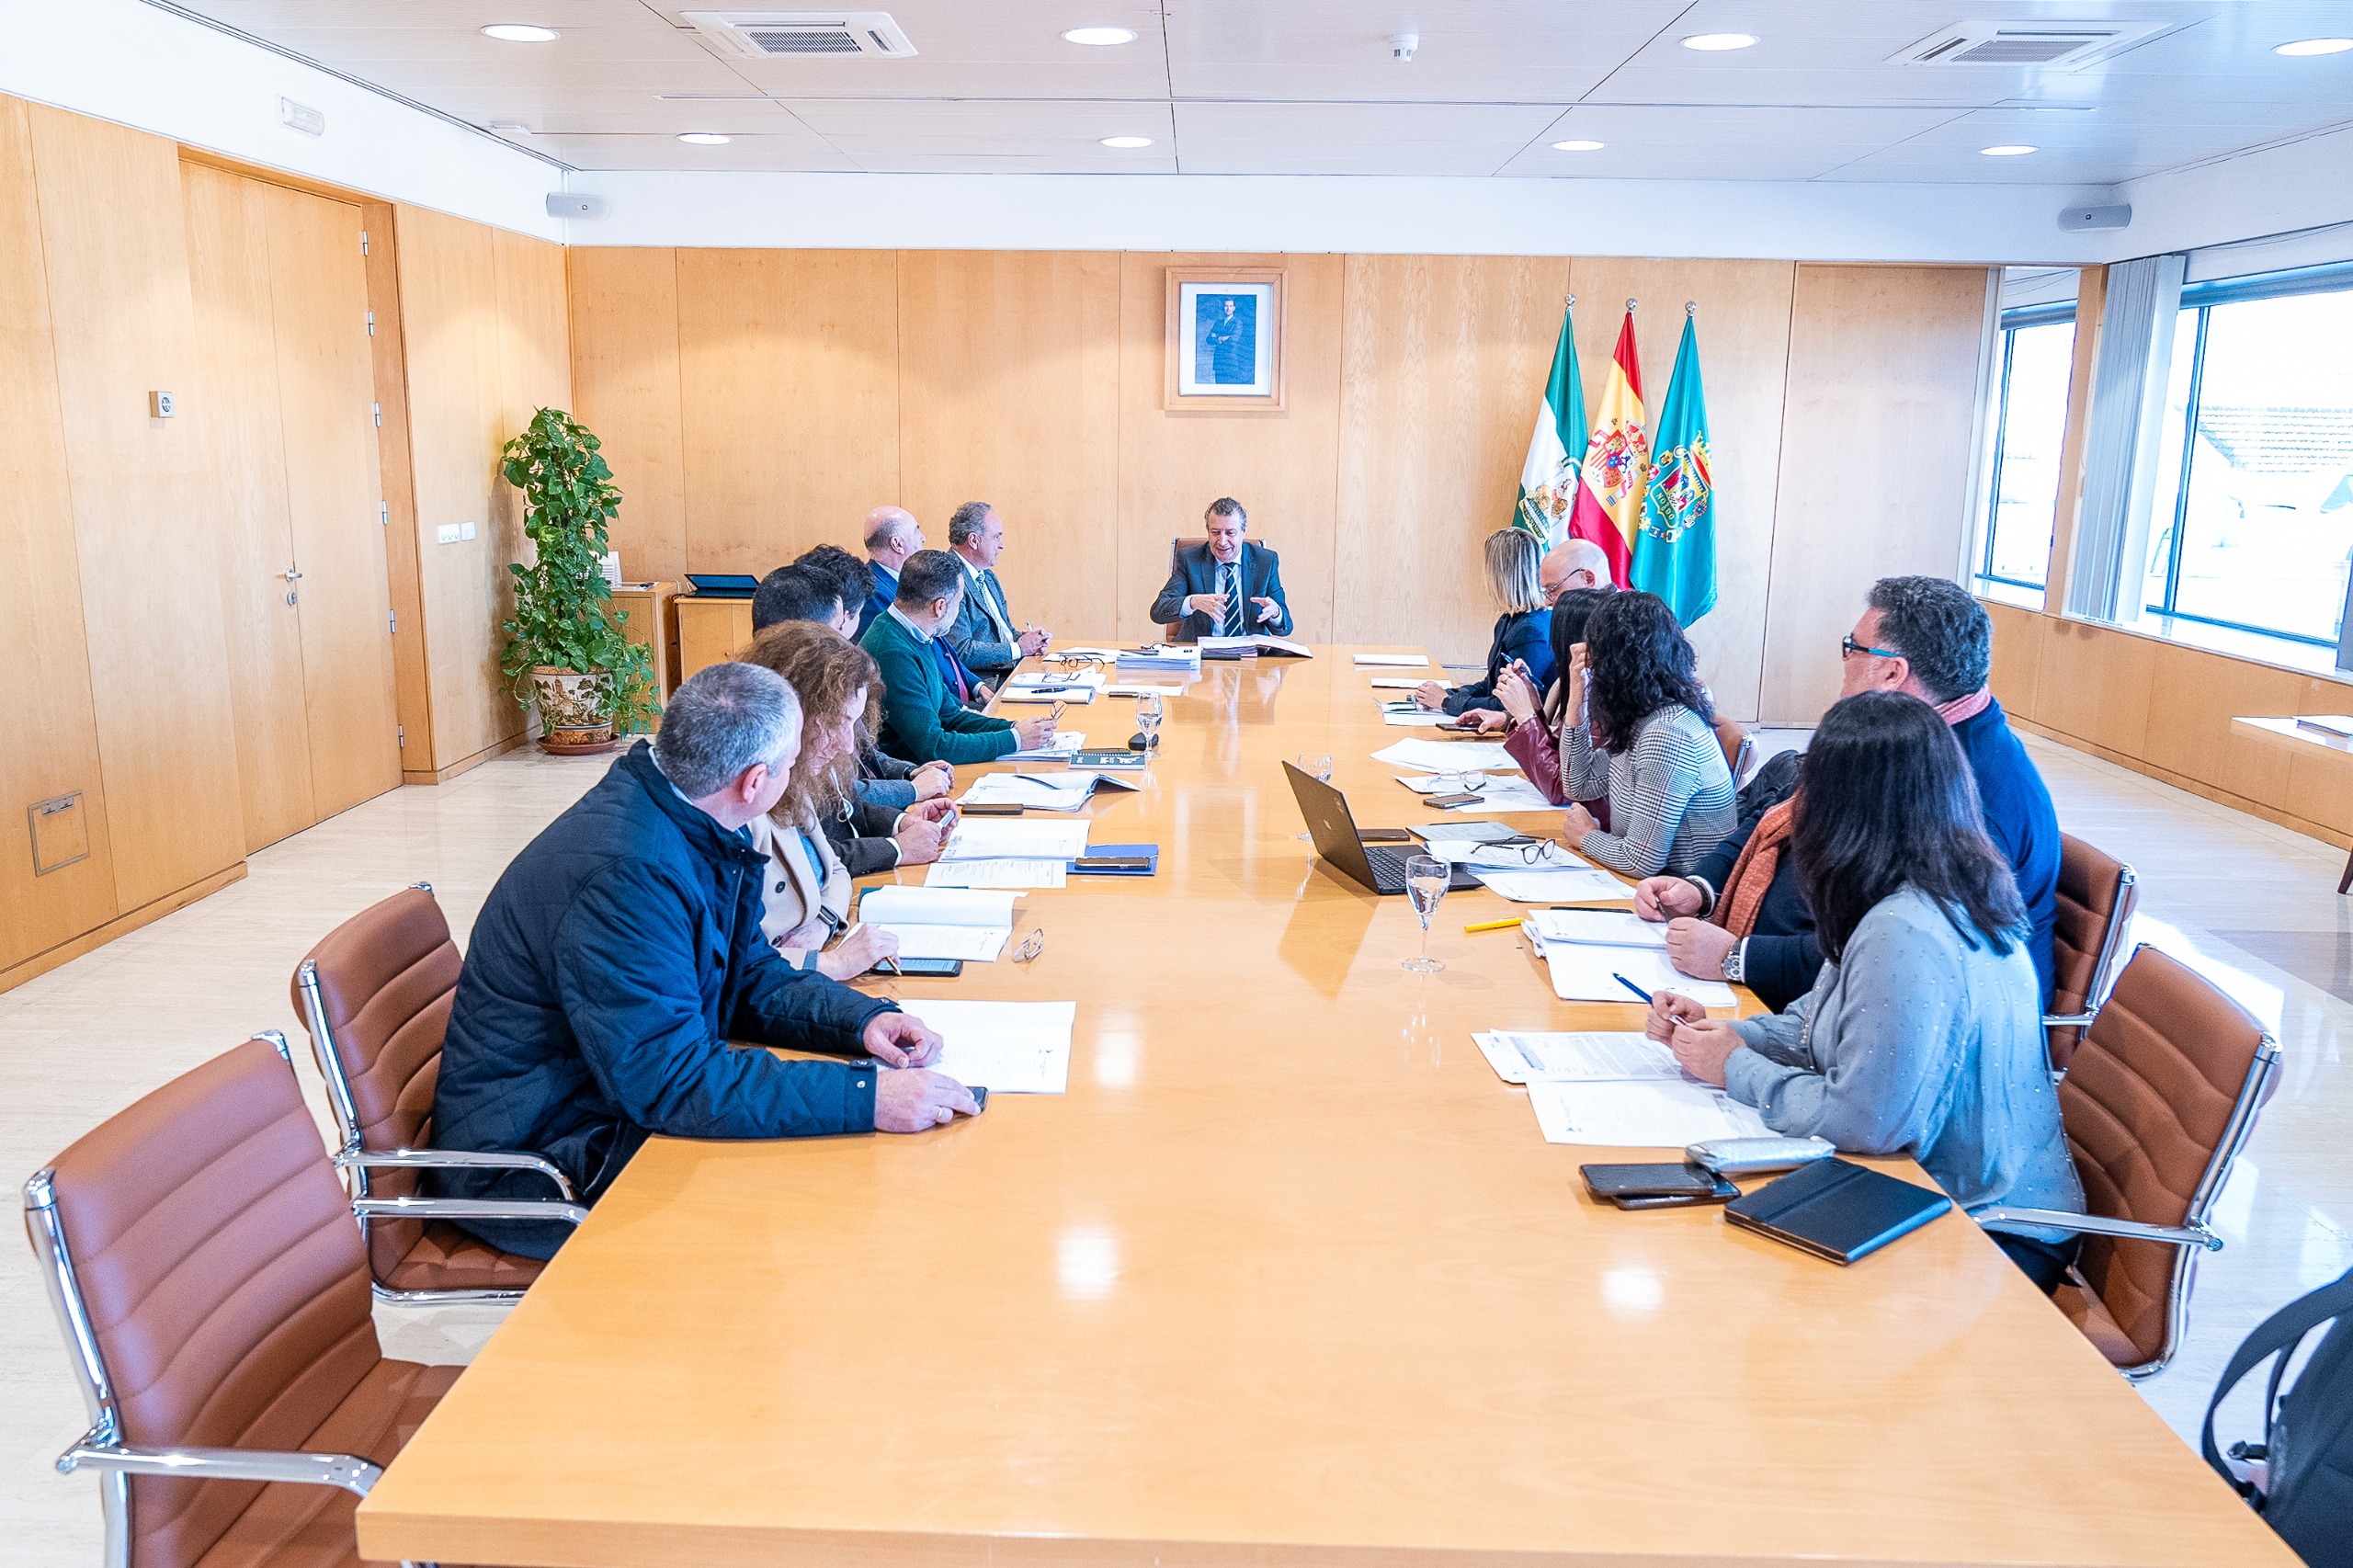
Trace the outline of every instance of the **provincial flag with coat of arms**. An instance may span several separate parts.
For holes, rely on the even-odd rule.
[[[1535,535],[1549,551],[1572,538],[1586,539],[1602,547],[1610,561],[1614,580],[1623,582],[1628,560],[1625,540],[1583,477],[1588,429],[1580,372],[1574,337],[1572,300],[1564,313],[1547,384],[1521,473],[1515,525]]]
[[[1688,310],[1656,437],[1656,449],[1643,491],[1629,586],[1658,595],[1686,628],[1707,613],[1717,601],[1713,532],[1711,458],[1696,331],[1696,310]]]

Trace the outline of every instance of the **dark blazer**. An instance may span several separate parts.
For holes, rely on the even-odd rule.
[[[1551,642],[1551,608],[1540,608],[1501,616],[1495,626],[1484,679],[1455,687],[1447,694],[1442,710],[1456,716],[1475,708],[1498,706],[1494,699],[1495,683],[1505,665],[1515,657],[1527,664],[1540,695],[1548,689],[1553,678],[1554,664]]]
[[[1187,612],[1183,604],[1189,595],[1216,593],[1219,566],[1206,543],[1188,546],[1178,551],[1172,574],[1152,606],[1150,619],[1171,628],[1170,640],[1182,642],[1218,633],[1209,615]],[[1245,540],[1240,559],[1244,585],[1244,616],[1248,632],[1289,636],[1293,623],[1280,580],[1278,553]],[[1272,597],[1279,608],[1277,619],[1261,623],[1255,620],[1257,607],[1246,601],[1257,597]]]
[[[864,877],[893,869],[898,865],[898,852],[892,836],[901,812],[899,809],[860,799],[824,813],[821,825],[851,878]]]
[[[1010,722],[963,708],[946,686],[931,649],[938,640],[926,643],[891,614],[877,617],[859,642],[874,659],[884,685],[882,722],[877,744],[892,754],[917,763],[943,759],[954,765],[991,760],[1018,747]]]
[[[894,1006],[782,961],[760,936],[765,858],[742,833],[728,833],[671,789],[642,740],[516,858],[497,881],[474,926],[446,1033],[433,1108],[434,1142],[444,1149],[536,1153],[563,1169],[586,1202],[601,1196],[650,1133],[702,1139],[764,1138],[872,1131],[875,1074],[866,1068],[778,1059],[766,1051],[732,1049],[730,1040],[854,1054],[867,1022]],[[546,1198],[547,1183],[525,1173],[435,1172],[434,1189],[445,1196],[486,1199]],[[465,1226],[503,1249],[551,1256],[569,1230],[543,1223],[486,1221]]]
[[[894,602],[898,585],[898,577],[870,559],[869,565],[872,587],[868,599],[861,608],[858,635],[860,641],[875,620]],[[952,687],[955,674],[961,673],[968,693],[980,684],[980,676],[963,662],[944,637],[933,641],[934,657],[939,665],[942,681]]]
[[[993,570],[983,570],[974,577],[969,570],[957,616],[941,632],[942,639],[967,669],[995,679],[1017,666],[1022,657],[1017,644],[1001,640],[983,601],[985,594],[1009,625],[1013,622],[1001,584]]]
[[[1743,955],[1745,982],[1771,1011],[1779,1012],[1811,990],[1824,961],[1815,933],[1815,920],[1806,902],[1790,846],[1785,842]],[[1722,899],[1733,867],[1765,812],[1795,792],[1802,754],[1784,752],[1765,765],[1740,794],[1740,819],[1734,832],[1690,873]]]

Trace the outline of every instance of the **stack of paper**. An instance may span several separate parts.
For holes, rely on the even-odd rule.
[[[1501,743],[1474,741],[1442,741],[1411,738],[1401,740],[1371,755],[1374,759],[1398,766],[1443,772],[1480,769],[1518,769],[1518,764]]]
[[[1422,654],[1379,653],[1358,653],[1352,655],[1353,664],[1358,667],[1427,667],[1429,664],[1427,657]]]
[[[1412,676],[1372,677],[1369,684],[1373,689],[1416,690],[1427,682],[1423,677]]]
[[[1057,731],[1043,746],[1003,755],[995,760],[1011,762],[1065,759],[1084,748],[1086,737],[1083,732]]]
[[[1075,1012],[1075,1002],[1017,1003],[916,999],[903,1000],[901,1008],[943,1037],[943,1050],[930,1067],[969,1086],[985,1087],[993,1094],[1063,1094],[1066,1090]]]
[[[1772,1136],[1772,1131],[1752,1108],[1734,1100],[1723,1090],[1688,1079],[1645,1079],[1597,1082],[1532,1082],[1529,1086],[1529,1096],[1545,1139],[1550,1143],[1628,1147],[1683,1148],[1693,1142],[1717,1138]]]
[[[859,899],[858,916],[865,923],[891,932],[898,937],[900,957],[957,959],[976,961],[995,961],[1010,934],[1016,892],[1003,892],[884,886],[869,889]]]
[[[1476,801],[1439,808],[1445,810],[1483,813],[1550,811],[1558,810],[1529,782],[1521,776],[1475,773],[1472,790],[1479,797]],[[1399,777],[1399,781],[1420,795],[1442,795],[1459,792],[1460,779],[1453,776],[1410,775]]]
[[[1200,638],[1196,645],[1206,654],[1224,650],[1245,650],[1256,653],[1275,653],[1303,658],[1312,657],[1311,651],[1302,644],[1275,636],[1260,634],[1246,636],[1209,636]]]
[[[981,776],[959,800],[963,804],[1012,804],[1038,810],[1074,812],[1084,809],[1097,785],[1132,791],[1142,788],[1139,778],[1092,770],[1074,769],[1063,774],[993,773]]]
[[[1631,901],[1635,890],[1608,872],[1598,869],[1563,868],[1514,869],[1474,868],[1473,875],[1490,890],[1513,902],[1547,904]]]
[[[1408,830],[1435,846],[1438,843],[1489,844],[1522,836],[1518,829],[1503,824],[1469,820],[1456,820],[1412,826]]]
[[[1530,840],[1506,845],[1467,840],[1440,838],[1428,842],[1428,854],[1449,863],[1466,864],[1476,869],[1512,869],[1539,870],[1591,869],[1591,863],[1551,840]]]
[[[1684,1076],[1669,1048],[1640,1032],[1578,1032],[1492,1031],[1472,1035],[1475,1042],[1504,1082],[1520,1085],[1534,1082],[1642,1079],[1679,1080]]]
[[[1422,709],[1417,706],[1404,705],[1391,707],[1384,705],[1381,710],[1384,724],[1392,727],[1435,727],[1457,722],[1456,718],[1438,710]]]
[[[1120,656],[1120,651],[1117,648],[1074,645],[1053,651],[1046,656],[1049,663],[1075,663],[1088,661],[1113,661]]]
[[[1120,683],[1103,687],[1103,694],[1108,697],[1134,699],[1148,696],[1156,696],[1164,698],[1181,696],[1185,689],[1182,685],[1170,684]]]
[[[1531,932],[1533,941],[1547,961],[1556,996],[1564,1001],[1623,1002],[1640,1006],[1643,999],[1635,994],[1670,991],[1710,1007],[1733,1007],[1737,1001],[1730,986],[1719,980],[1699,979],[1677,973],[1664,950],[1550,941]]]
[[[1008,678],[999,693],[999,700],[1020,703],[1090,703],[1104,684],[1104,674],[1098,669],[1086,669],[1064,674],[1018,674]]]
[[[1124,670],[1135,672],[1158,671],[1199,674],[1200,655],[1198,646],[1190,644],[1164,644],[1120,652],[1117,664]]]
[[[1068,862],[1051,859],[1006,858],[1003,858],[941,860],[928,867],[925,885],[930,887],[984,889],[1062,889],[1067,884]]]
[[[1548,910],[1530,913],[1527,919],[1539,938],[1546,942],[1569,942],[1582,945],[1665,950],[1666,925],[1644,920],[1631,912],[1597,910]]]
[[[1067,861],[1087,852],[1090,829],[1086,821],[1040,821],[966,817],[960,821],[943,849],[941,860],[1047,858]]]

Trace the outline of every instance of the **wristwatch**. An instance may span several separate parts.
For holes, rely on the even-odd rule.
[[[1722,978],[1729,983],[1739,983],[1745,980],[1745,939],[1738,941],[1727,951],[1722,965]]]

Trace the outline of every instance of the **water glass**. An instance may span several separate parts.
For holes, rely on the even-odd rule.
[[[1450,873],[1449,864],[1434,857],[1417,854],[1408,858],[1404,865],[1408,897],[1421,924],[1422,940],[1418,955],[1402,961],[1401,968],[1424,973],[1442,971],[1446,965],[1428,955],[1427,945],[1430,922],[1447,890]]]
[[[1137,699],[1136,715],[1139,729],[1144,738],[1147,751],[1156,746],[1158,735],[1165,715],[1162,699],[1157,693],[1147,693]]]

